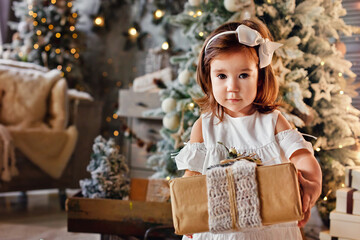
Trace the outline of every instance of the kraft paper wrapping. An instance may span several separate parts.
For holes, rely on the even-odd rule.
[[[295,167],[292,163],[286,163],[282,164],[257,167],[256,171],[260,203],[261,216],[263,225],[268,225],[285,222],[302,220],[302,208],[299,185],[297,175],[297,171]],[[173,221],[176,235],[182,235],[209,231],[208,222],[208,207],[206,183],[206,176],[204,175],[190,177],[173,179],[170,183],[171,205],[172,209]]]

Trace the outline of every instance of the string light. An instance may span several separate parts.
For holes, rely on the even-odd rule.
[[[321,148],[319,147],[317,148],[316,149],[317,152],[321,151]]]
[[[203,32],[199,32],[199,36],[202,37],[204,36],[204,33]]]
[[[167,176],[166,179],[167,180],[169,181],[170,180],[170,176]]]
[[[341,185],[344,189],[345,185],[343,182]]]
[[[72,2],[68,2],[67,5],[70,9],[72,6]]]
[[[71,35],[73,36],[72,37],[75,39],[79,36],[75,33]]]
[[[132,28],[129,28],[128,32],[130,36],[135,36],[139,33],[137,31],[134,27],[130,27]]]
[[[39,47],[40,46],[36,43],[33,45],[34,49],[38,49]]]
[[[36,33],[39,37],[42,33],[41,30],[37,30]]]
[[[23,53],[21,52],[19,52],[18,55],[19,57],[23,57]]]
[[[70,26],[69,30],[71,31],[75,31],[75,26]]]
[[[45,46],[45,51],[49,51],[50,49],[50,44],[49,44]]]
[[[61,51],[58,47],[55,51],[56,54],[60,54]]]
[[[202,15],[202,11],[198,10],[196,13],[197,16],[201,16]]]
[[[99,16],[95,18],[94,22],[96,25],[101,27],[104,26],[104,18]]]
[[[118,116],[115,112],[113,115],[114,120],[115,119],[119,118],[118,117]]]
[[[340,148],[344,147],[340,144],[339,147]]]
[[[70,72],[72,68],[70,67],[72,66],[67,66],[66,69],[67,72]]]
[[[33,11],[29,11],[29,15],[32,16],[33,16],[34,12]]]
[[[339,92],[342,96],[344,93],[344,91],[342,90]]]
[[[195,104],[192,102],[188,104],[188,108],[190,111],[194,110]]]
[[[115,135],[113,136],[118,136],[119,135],[119,131],[115,130],[113,134]]]
[[[111,117],[107,116],[109,117],[106,117],[106,121],[109,122],[111,122]]]
[[[340,72],[338,74],[339,77],[342,77],[343,74]]]
[[[37,16],[37,13],[33,13],[32,16],[34,18],[38,17]]]
[[[56,38],[60,38],[61,36],[61,34],[60,33],[56,33],[55,36]]]
[[[323,199],[325,201],[329,200],[328,199],[326,195]]]
[[[169,43],[165,41],[162,45],[162,49],[164,50],[168,50],[169,48]]]
[[[162,18],[164,15],[165,14],[164,11],[160,10],[161,9],[157,9],[154,13],[155,18],[158,19]]]
[[[41,22],[44,23],[46,22],[46,18],[41,18]]]
[[[49,30],[51,30],[55,27],[51,24],[48,26]]]
[[[323,61],[321,61],[320,65],[321,63],[321,66],[324,66],[325,62]]]
[[[79,54],[77,52],[75,55],[74,53],[74,58],[77,59],[79,58]]]
[[[76,52],[76,49],[74,48],[73,48],[69,51],[73,54],[77,53]]]
[[[31,4],[29,5],[28,6],[29,11],[30,10],[33,9],[33,5]]]
[[[38,22],[37,21],[33,21],[33,25],[36,26],[38,25]]]
[[[272,2],[272,0],[267,0],[267,3],[271,4]]]
[[[77,13],[74,12],[72,15],[73,18],[77,18],[78,14],[77,16]]]
[[[52,5],[53,4],[56,4],[56,0],[51,0]]]
[[[188,15],[193,16],[195,13],[193,11],[189,11],[188,14]]]
[[[62,66],[60,65],[58,65],[57,68],[60,72],[62,70]]]

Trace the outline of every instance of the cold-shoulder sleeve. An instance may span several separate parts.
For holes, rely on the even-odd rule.
[[[178,170],[183,170],[187,169],[191,171],[193,171],[202,172],[203,168],[203,166],[206,154],[206,148],[204,144],[205,143],[192,143],[188,142],[175,158],[175,160]]]
[[[289,129],[284,131],[280,132],[276,135],[276,138],[287,159],[289,159],[294,152],[300,149],[305,149],[309,150],[309,152],[313,154],[313,148],[311,143],[306,141],[303,137],[300,132],[299,132],[295,129]]]

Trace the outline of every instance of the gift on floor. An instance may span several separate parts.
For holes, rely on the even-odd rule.
[[[357,190],[353,188],[341,188],[336,191],[336,211],[338,212],[345,213],[349,214],[360,215],[360,191]]]
[[[329,230],[324,231],[320,232],[320,240],[350,240],[352,239],[345,238],[341,238],[335,237],[331,235],[330,234]]]
[[[345,184],[347,187],[354,188],[360,190],[360,166],[354,166],[350,167],[346,167],[345,170]]]
[[[334,237],[339,237],[344,238],[355,239],[360,240],[360,216],[356,215],[349,214],[336,212],[337,211],[332,211],[330,214],[330,235]]]
[[[267,166],[261,166],[256,168],[256,178],[258,186],[258,194],[260,201],[260,213],[262,221],[262,225],[268,225],[285,222],[302,220],[302,209],[299,186],[297,175],[297,171],[295,167],[291,162],[282,164]],[[174,179],[170,181],[170,187],[173,221],[176,234],[189,234],[209,231],[209,225],[208,203],[206,179],[204,175]]]

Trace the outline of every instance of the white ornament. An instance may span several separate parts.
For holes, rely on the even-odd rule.
[[[175,130],[179,127],[180,121],[179,116],[177,115],[170,115],[168,114],[164,116],[163,121],[163,126],[168,129],[171,130]]]
[[[175,109],[176,107],[176,100],[172,98],[168,97],[170,98],[167,98],[162,102],[161,107],[163,111],[163,112],[168,113],[169,113]]]
[[[326,77],[321,77],[320,81],[317,83],[312,83],[311,86],[314,90],[315,92],[314,101],[319,101],[320,99],[324,99],[330,102],[331,100],[331,92],[335,86],[334,84],[328,83],[327,82],[325,78]]]
[[[190,79],[191,74],[190,73],[186,68],[185,70],[184,70],[179,74],[178,78],[180,83],[184,85],[188,84]]]
[[[189,4],[192,6],[199,6],[202,1],[203,0],[188,0]]]
[[[250,0],[224,0],[224,5],[225,9],[229,11],[230,12],[236,12],[242,9],[251,5],[252,1]]]

